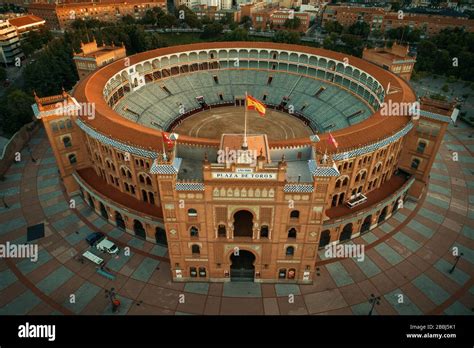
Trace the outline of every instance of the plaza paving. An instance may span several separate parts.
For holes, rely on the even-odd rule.
[[[381,297],[380,305],[375,307],[374,314],[474,314],[474,160],[472,154],[474,146],[473,130],[460,123],[459,127],[450,127],[432,170],[429,188],[425,197],[417,204],[409,202],[391,218],[376,228],[350,242],[365,245],[366,254],[363,263],[353,259],[325,259],[322,251],[313,285],[240,283],[174,283],[170,280],[169,261],[166,248],[136,238],[120,230],[89,209],[79,196],[75,196],[76,209],[69,208],[69,200],[62,188],[52,152],[42,129],[30,143],[36,163],[32,161],[26,150],[22,152],[22,161],[12,165],[4,181],[0,183],[0,191],[9,207],[5,209],[0,201],[0,242],[26,243],[26,227],[44,222],[46,226],[46,236],[39,241],[40,253],[36,263],[23,259],[0,259],[0,314],[112,314],[109,300],[105,296],[105,289],[115,288],[122,305],[118,315],[131,314],[346,314],[367,315],[370,309],[368,299],[372,293]],[[82,263],[77,259],[88,247],[84,239],[87,233],[102,230],[121,247],[130,246],[131,256],[106,257],[107,265],[116,276],[113,281],[103,277],[89,261]],[[452,249],[455,245],[464,254],[453,273],[447,273],[454,261]],[[452,151],[457,152],[460,161],[453,161]],[[70,302],[70,294],[75,294],[75,303]]]

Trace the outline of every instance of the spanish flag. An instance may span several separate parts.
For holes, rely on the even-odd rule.
[[[249,95],[247,97],[246,103],[248,111],[249,110],[254,110],[258,112],[261,116],[264,116],[266,112],[266,108],[265,105],[256,99]]]
[[[329,135],[328,142],[335,146],[337,149],[338,147],[338,143],[334,137],[333,137],[331,133],[329,133]]]
[[[170,137],[168,133],[162,132],[162,134],[163,142],[167,145],[168,149],[172,149],[174,145],[174,143],[172,139]]]

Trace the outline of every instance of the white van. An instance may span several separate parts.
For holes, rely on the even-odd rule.
[[[106,252],[110,254],[114,254],[118,253],[119,249],[115,244],[106,238],[104,238],[98,243],[96,245],[97,250],[104,252]]]
[[[102,265],[104,262],[104,260],[96,255],[89,251],[87,251],[82,254],[82,256],[85,258],[98,265]]]

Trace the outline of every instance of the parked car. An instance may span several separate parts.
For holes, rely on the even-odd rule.
[[[93,246],[99,241],[104,238],[105,238],[105,235],[103,233],[99,232],[96,232],[89,234],[86,238],[87,243],[91,246]]]
[[[110,254],[114,254],[118,253],[119,249],[115,244],[106,238],[103,238],[98,244],[97,242],[96,248],[100,251],[105,252]]]

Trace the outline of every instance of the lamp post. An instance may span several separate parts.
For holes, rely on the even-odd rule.
[[[376,296],[373,294],[371,294],[371,297],[369,299],[369,303],[372,305],[370,310],[368,314],[369,316],[372,315],[375,305],[380,305],[380,296]]]
[[[451,274],[455,269],[459,260],[462,257],[460,256],[464,256],[463,255],[462,251],[458,256],[455,257],[455,262],[451,269],[447,272]]]

